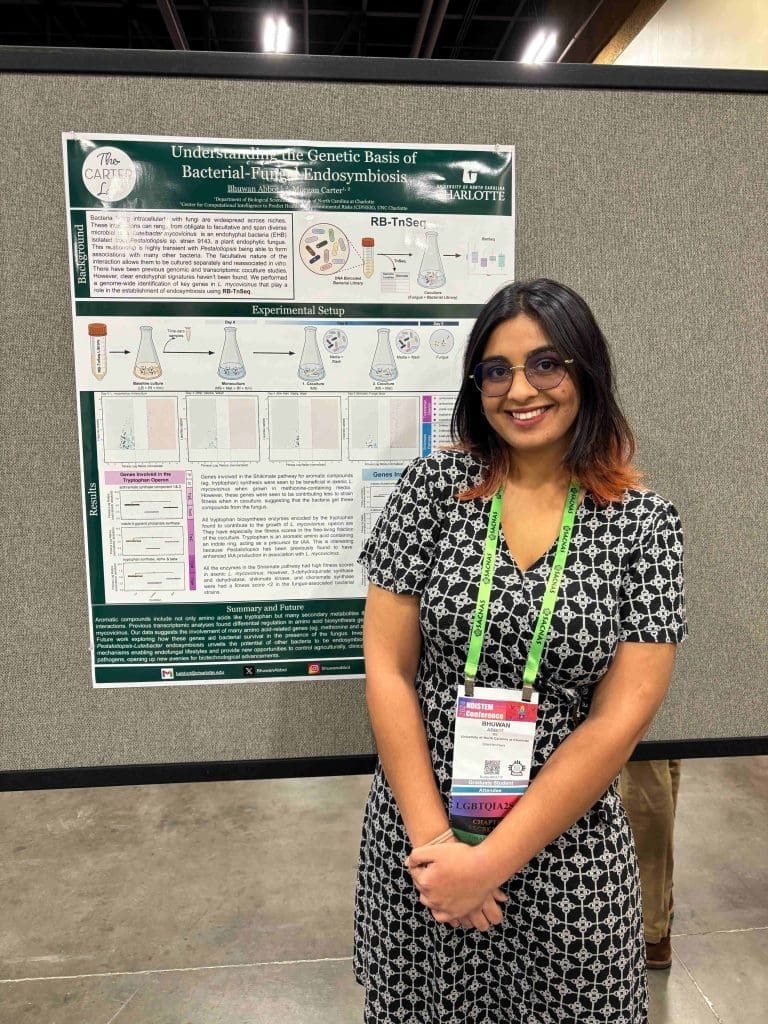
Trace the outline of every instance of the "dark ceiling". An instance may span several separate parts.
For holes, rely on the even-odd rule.
[[[301,53],[393,57],[415,56],[469,60],[519,60],[534,33],[544,27],[558,32],[558,46],[552,60],[589,63],[638,4],[637,0],[407,0],[275,0],[21,0],[0,0],[0,45],[28,46],[261,51],[261,21],[266,14],[284,15],[292,29],[291,51]]]

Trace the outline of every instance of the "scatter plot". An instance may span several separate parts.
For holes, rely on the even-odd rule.
[[[417,457],[420,453],[420,409],[418,396],[361,396],[349,398],[349,441],[350,459],[354,461],[367,461],[371,460],[401,462]]]
[[[190,461],[197,462],[211,461],[215,462],[258,461],[260,457],[260,446],[258,424],[258,398],[254,396],[223,396],[204,395],[188,397],[186,401],[188,450]]]
[[[336,461],[341,460],[341,401],[337,396],[270,397],[268,404],[270,461],[301,461],[305,462]]]
[[[101,399],[101,421],[104,461],[109,464],[124,464],[177,462],[179,458],[178,404],[175,396],[140,397],[136,396],[105,395]]]

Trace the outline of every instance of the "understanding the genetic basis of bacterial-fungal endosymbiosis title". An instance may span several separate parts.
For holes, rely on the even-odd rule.
[[[483,302],[514,275],[514,156],[512,147],[204,139],[68,133],[63,136],[69,233],[75,363],[79,405],[94,685],[102,688],[362,676],[361,622],[367,581],[356,557],[405,464],[450,442],[449,427],[466,337]]]

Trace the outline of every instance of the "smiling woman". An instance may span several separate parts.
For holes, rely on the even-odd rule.
[[[506,286],[485,306],[469,339],[464,382],[452,417],[456,447],[416,460],[404,471],[361,555],[370,583],[365,615],[366,697],[380,757],[365,812],[356,902],[355,972],[366,991],[365,1023],[479,1021],[485,1024],[575,1023],[647,1024],[647,991],[638,874],[631,833],[618,793],[616,777],[650,723],[666,692],[678,645],[687,634],[683,594],[681,525],[673,504],[637,485],[632,434],[616,403],[607,344],[584,300],[563,285],[545,279]]]
[[[642,475],[630,464],[635,451],[634,437],[614,394],[614,376],[606,340],[584,300],[568,287],[545,278],[508,286],[497,292],[485,307],[470,334],[464,361],[464,379],[453,414],[452,432],[461,447],[478,455],[488,466],[482,482],[461,496],[467,499],[494,494],[502,480],[524,475],[530,452],[534,454],[535,477],[542,478],[540,458],[547,450],[550,469],[561,467],[561,476],[575,475],[600,504],[618,499],[625,488],[636,486]],[[546,407],[550,412],[526,425],[529,411]]]

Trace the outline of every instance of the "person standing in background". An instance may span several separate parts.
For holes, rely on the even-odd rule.
[[[620,794],[631,823],[640,870],[643,923],[648,968],[657,970],[670,969],[672,961],[672,954],[670,933],[673,914],[673,846],[675,817],[679,787],[681,764],[680,760],[629,761],[622,771],[620,781]]]

